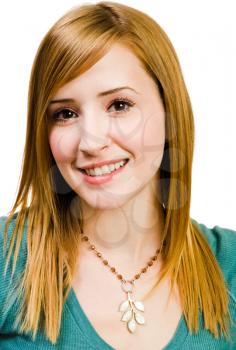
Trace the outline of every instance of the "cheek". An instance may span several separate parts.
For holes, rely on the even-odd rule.
[[[49,136],[49,142],[51,149],[53,155],[56,162],[58,162],[63,163],[72,161],[76,156],[76,153],[79,141],[78,133],[73,129],[68,127],[55,127],[50,131]]]
[[[153,150],[154,153],[160,149],[164,148],[165,138],[165,115],[162,113],[151,113],[145,121],[144,129],[143,130],[143,137],[144,149],[148,149]]]
[[[145,156],[149,156],[154,157],[158,152],[162,152],[164,147],[165,141],[165,115],[163,111],[157,113],[155,112],[151,112],[139,119],[139,121],[135,121],[130,128],[125,128],[122,136],[122,140],[125,140],[126,143],[136,150],[136,152],[145,153]],[[131,131],[128,135],[124,135],[127,130]]]
[[[151,167],[154,171],[158,170],[159,166],[160,166],[163,155],[165,143],[165,113],[153,113],[146,119],[142,134],[142,147],[143,151],[144,159],[148,159],[148,163],[151,163]]]

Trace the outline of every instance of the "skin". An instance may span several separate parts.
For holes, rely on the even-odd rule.
[[[50,121],[48,137],[53,156],[62,175],[66,181],[80,197],[84,222],[83,230],[103,256],[124,271],[132,264],[129,272],[137,272],[135,267],[144,265],[160,245],[164,222],[163,209],[160,201],[158,181],[160,164],[163,156],[165,140],[165,112],[161,98],[155,82],[144,70],[139,60],[130,49],[120,44],[114,44],[108,53],[87,71],[58,90],[53,99],[73,98],[75,102],[50,104],[48,110]],[[130,158],[129,163],[123,171],[109,182],[101,185],[92,186],[86,183],[78,168],[84,165],[117,158]],[[68,119],[68,113],[60,114],[60,118],[67,117],[66,123],[53,120],[53,112],[66,107],[73,111]],[[97,97],[97,93],[122,86],[128,86],[136,90],[136,92],[126,89],[101,97]],[[114,98],[128,98],[134,105],[129,108],[126,104],[112,103]],[[87,255],[84,244],[83,254]]]

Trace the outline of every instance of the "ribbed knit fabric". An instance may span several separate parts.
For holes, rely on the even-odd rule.
[[[18,303],[13,295],[8,308],[4,313],[3,307],[5,300],[11,289],[10,282],[10,270],[7,271],[6,277],[2,276],[5,264],[3,252],[3,229],[7,218],[2,216],[0,219],[0,350],[34,350],[42,349],[49,350],[53,349],[62,350],[115,350],[106,341],[101,338],[92,325],[81,307],[73,289],[70,292],[63,309],[62,320],[59,339],[56,345],[52,345],[43,333],[38,333],[34,343],[30,335],[22,334],[14,327],[14,321],[17,314]],[[172,338],[163,350],[171,350],[177,349],[186,350],[230,350],[236,349],[236,231],[231,230],[217,226],[210,228],[193,220],[200,227],[201,231],[208,241],[210,246],[218,261],[227,283],[230,302],[230,311],[234,324],[231,328],[231,342],[227,342],[225,338],[215,339],[213,335],[203,327],[203,318],[200,314],[200,332],[189,334],[183,315]],[[16,274],[13,281],[20,277],[24,268],[27,256],[26,235],[26,227],[25,225],[23,238],[21,243],[20,254],[17,261],[17,267]],[[9,239],[14,227],[15,218],[11,223],[8,232]],[[144,350],[155,350],[151,343],[146,345]]]

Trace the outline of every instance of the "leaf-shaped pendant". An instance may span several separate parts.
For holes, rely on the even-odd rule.
[[[136,328],[136,323],[134,319],[132,318],[127,324],[128,329],[131,333],[135,333],[134,332]]]
[[[139,313],[135,313],[135,319],[137,323],[141,324],[145,324],[145,320],[143,316],[144,315],[142,315]]]
[[[142,302],[138,301],[134,301],[134,305],[136,308],[137,309],[141,311],[144,311],[144,306]]]
[[[127,322],[127,329],[128,329],[130,333],[134,333],[136,329],[136,325],[138,324],[143,325],[145,324],[145,320],[144,316],[140,314],[137,310],[144,312],[144,306],[142,302],[133,300],[131,296],[131,292],[127,292],[127,300],[124,301],[120,304],[119,311],[124,313],[121,319],[121,321]]]
[[[128,310],[129,306],[129,300],[127,300],[123,302],[120,306],[119,311],[122,312]]]
[[[127,322],[131,320],[129,319],[131,319],[133,315],[132,314],[132,309],[131,311],[130,309],[126,311],[123,315],[121,320]]]

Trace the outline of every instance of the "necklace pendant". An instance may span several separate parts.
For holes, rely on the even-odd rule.
[[[123,317],[122,315],[121,321],[126,322],[128,330],[130,333],[134,333],[136,329],[137,324],[141,325],[145,325],[145,320],[144,316],[138,311],[144,312],[144,306],[142,302],[134,300],[131,295],[133,291],[128,291],[127,294],[127,300],[123,301],[120,305],[119,310],[121,312],[123,312]]]

